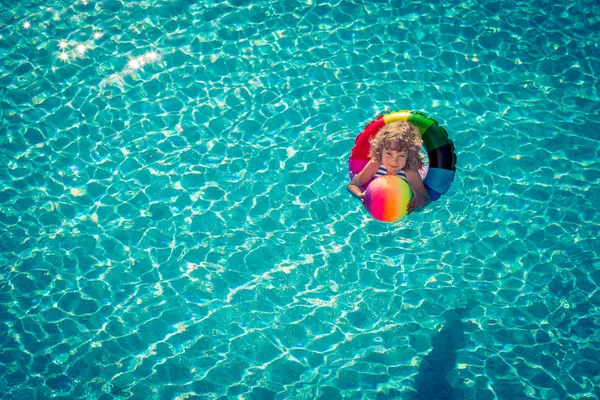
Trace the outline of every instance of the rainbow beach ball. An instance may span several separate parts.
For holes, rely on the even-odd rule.
[[[370,183],[365,192],[364,200],[366,208],[373,218],[385,222],[395,222],[403,218],[407,215],[407,207],[409,202],[412,198],[412,192],[409,185],[404,180],[397,176],[388,175],[377,178]]]

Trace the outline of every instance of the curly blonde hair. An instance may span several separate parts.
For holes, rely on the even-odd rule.
[[[375,137],[370,141],[370,152],[369,157],[381,163],[384,150],[407,151],[407,160],[405,169],[416,170],[420,169],[423,165],[423,161],[420,153],[423,143],[421,135],[418,129],[410,123],[404,122],[393,122],[383,126]]]

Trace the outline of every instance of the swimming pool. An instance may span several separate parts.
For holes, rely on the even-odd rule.
[[[74,2],[15,2],[0,14],[0,392],[7,398],[131,399],[238,398],[248,399],[591,398],[599,397],[598,262],[599,145],[600,7],[595,1],[568,1],[560,5],[541,1],[416,3],[405,1],[294,2],[240,1],[219,2],[153,1],[132,2],[79,0]],[[458,151],[457,176],[449,192],[425,210],[391,226],[373,221],[346,191],[348,155],[357,134],[377,115],[403,109],[425,112],[447,129]]]

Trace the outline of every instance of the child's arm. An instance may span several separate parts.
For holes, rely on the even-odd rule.
[[[364,194],[361,190],[360,187],[367,183],[376,173],[379,167],[379,163],[371,159],[368,164],[364,167],[362,171],[355,175],[347,187],[348,191],[357,198],[362,201],[364,200]]]
[[[406,176],[413,193],[413,199],[409,202],[408,209],[408,213],[412,212],[416,208],[421,208],[426,206],[430,201],[428,193],[424,185],[420,175],[418,171],[414,170],[405,170]]]

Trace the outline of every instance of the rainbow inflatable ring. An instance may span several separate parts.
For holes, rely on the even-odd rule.
[[[439,126],[437,122],[421,113],[403,110],[382,115],[367,125],[357,137],[349,159],[350,180],[363,169],[369,161],[370,142],[385,124],[400,121],[407,122],[418,128],[423,139],[423,143],[429,159],[429,166],[424,168],[419,171],[423,179],[424,184],[432,201],[438,200],[441,196],[448,191],[454,179],[456,168],[456,156],[453,142],[449,138],[445,129]],[[362,188],[366,189],[370,181]]]

